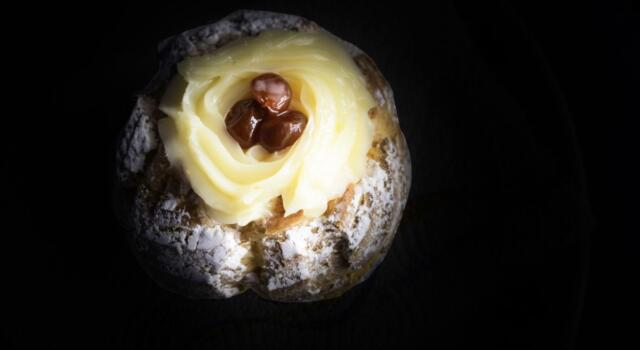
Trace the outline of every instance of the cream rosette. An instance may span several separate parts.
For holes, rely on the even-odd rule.
[[[286,216],[302,210],[305,217],[317,217],[325,212],[329,200],[341,196],[349,185],[365,176],[367,153],[372,143],[374,127],[368,116],[368,110],[376,105],[367,88],[364,77],[340,41],[326,32],[266,31],[257,36],[239,39],[207,55],[187,58],[178,64],[177,73],[168,87],[159,106],[168,117],[159,121],[159,131],[171,164],[182,169],[193,189],[204,201],[211,210],[211,217],[220,223],[245,225],[252,221],[269,215],[271,201],[281,195]],[[308,117],[307,127],[295,144],[281,151],[270,153],[258,144],[244,151],[227,131],[225,125],[225,116],[235,102],[250,97],[251,79],[267,71],[278,74],[290,83],[292,94],[291,109],[300,111]]]

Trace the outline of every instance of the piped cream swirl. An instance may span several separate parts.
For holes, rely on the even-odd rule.
[[[223,47],[208,55],[187,58],[178,64],[178,72],[169,85],[159,108],[170,117],[159,120],[159,130],[169,161],[182,169],[193,189],[210,208],[212,218],[222,223],[243,225],[269,215],[269,202],[281,195],[286,216],[301,210],[306,217],[316,217],[324,214],[329,200],[341,196],[349,184],[356,182],[364,176],[367,154],[373,139],[373,126],[367,113],[375,104],[361,72],[341,43],[329,34],[321,32],[306,33],[277,30],[264,32],[258,36],[240,39]],[[250,96],[250,82],[255,76],[268,72],[279,74],[290,84],[292,91],[291,109],[303,112],[308,118],[306,129],[295,144],[279,152],[269,153],[260,145],[253,146],[245,152],[227,131],[224,122],[226,114],[234,103]]]

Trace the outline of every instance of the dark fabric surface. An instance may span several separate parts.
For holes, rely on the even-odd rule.
[[[571,348],[579,329],[587,282],[590,239],[594,225],[582,163],[569,107],[545,56],[517,12],[531,13],[501,1],[477,3],[434,1],[419,9],[381,4],[327,4],[267,2],[186,4],[179,1],[167,6],[125,6],[84,8],[81,16],[54,17],[56,44],[50,49],[66,53],[48,61],[57,68],[46,77],[57,84],[48,90],[44,101],[66,120],[55,146],[69,156],[46,160],[51,167],[68,171],[48,173],[48,181],[70,187],[47,223],[63,229],[66,234],[41,242],[47,255],[36,298],[48,300],[36,308],[36,316],[7,334],[15,346],[30,338],[29,327],[41,327],[48,344],[95,344],[113,347],[160,348],[312,347],[331,348],[356,345],[390,347],[409,340],[420,347],[459,348],[484,345],[522,349]],[[160,289],[146,276],[135,261],[114,218],[111,197],[115,137],[129,115],[137,91],[141,90],[157,68],[154,46],[165,37],[225,15],[238,8],[266,9],[303,15],[367,52],[376,62],[394,89],[400,120],[412,154],[413,178],[411,193],[398,234],[384,262],[367,281],[338,299],[308,304],[282,304],[265,301],[249,293],[227,300],[188,300]],[[25,199],[15,205],[31,213],[38,209]],[[15,177],[16,186],[25,185],[30,179]],[[25,284],[34,281],[24,273]]]

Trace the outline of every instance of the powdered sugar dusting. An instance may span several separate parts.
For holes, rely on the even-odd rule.
[[[172,211],[175,209],[178,204],[178,201],[174,196],[170,195],[161,205],[163,210]]]
[[[393,205],[392,191],[388,174],[376,160],[369,159],[367,165],[367,175],[355,185],[352,200],[338,205],[344,206],[330,215],[312,220],[303,225],[290,228],[283,233],[284,240],[280,242],[268,239],[263,244],[268,247],[266,257],[268,268],[264,270],[267,277],[267,288],[271,291],[302,283],[309,294],[319,293],[321,282],[334,267],[336,263],[334,257],[335,253],[340,251],[338,244],[342,241],[348,242],[346,254],[350,265],[355,269],[371,257],[372,252],[378,251],[384,239],[375,239],[386,232],[378,224],[376,217],[386,215]],[[341,280],[336,280],[335,287],[342,285]],[[342,229],[326,230],[331,227]],[[335,213],[340,211],[341,215]]]
[[[286,238],[282,242],[266,239],[263,244],[272,248],[267,255],[268,264],[267,273],[269,274],[267,288],[271,290],[283,288],[305,280],[312,279],[326,272],[326,267],[321,263],[327,261],[332,251],[331,242],[322,240],[324,235],[313,232],[321,227],[321,219],[315,219],[303,226],[298,226],[287,229],[283,235]]]
[[[280,247],[282,251],[283,258],[287,260],[292,260],[296,255],[304,256],[308,256],[310,253],[310,241],[312,236],[311,231],[309,227],[303,226],[296,233],[288,231],[285,234],[287,238],[284,242],[280,243]]]
[[[380,90],[376,90],[373,95],[376,100],[376,102],[379,104],[377,105],[383,106],[386,104],[386,100],[383,94]]]
[[[248,245],[241,241],[239,232],[229,227],[199,224],[192,226],[188,226],[192,216],[181,206],[182,200],[167,192],[164,198],[159,200],[155,208],[149,207],[147,202],[141,201],[135,206],[137,213],[135,242],[139,249],[153,256],[151,261],[162,261],[167,273],[193,283],[206,284],[219,295],[226,297],[234,295],[240,292],[241,282],[248,268],[242,263],[242,259],[249,253]],[[143,186],[141,193],[147,193]]]
[[[348,213],[353,213],[349,221],[349,226],[353,229],[348,231],[349,244],[352,249],[359,245],[372,224],[371,219],[371,213],[378,205],[387,206],[392,200],[391,196],[380,189],[383,189],[388,176],[376,161],[369,159],[367,170],[369,175],[361,180],[356,189],[356,194],[350,204]],[[364,205],[360,204],[365,201]],[[375,207],[373,201],[375,201]]]
[[[118,150],[118,175],[121,181],[126,181],[133,175],[143,170],[147,154],[151,151],[156,149],[158,144],[158,136],[155,130],[156,126],[156,120],[151,115],[155,108],[155,102],[148,98],[142,97],[137,100],[136,105],[129,120],[123,131],[123,135]]]
[[[363,266],[380,261],[397,227],[410,184],[410,166],[405,142],[401,135],[395,140],[387,139],[382,148],[386,158],[380,162],[369,158],[367,165],[367,175],[355,185],[352,198],[338,203],[334,212],[289,228],[278,238],[268,237],[259,238],[263,263],[255,273],[242,262],[252,260],[249,240],[242,238],[237,228],[209,221],[193,208],[187,209],[187,204],[193,206],[189,185],[183,181],[176,187],[166,183],[168,174],[148,168],[157,161],[148,159],[159,146],[154,113],[157,107],[151,98],[141,95],[124,131],[118,152],[118,178],[135,190],[130,215],[133,248],[153,276],[164,284],[183,294],[199,297],[231,297],[250,287],[258,291],[274,291],[264,295],[277,300],[311,300],[356,283]],[[242,36],[255,35],[268,28],[307,30],[322,30],[315,23],[299,17],[258,11],[238,11],[215,23],[191,30],[169,39],[161,45],[162,68],[146,89],[148,93],[157,92],[171,76],[174,64],[186,57],[213,51],[226,43]],[[379,106],[385,106],[392,120],[397,121],[392,90],[384,83],[371,91]],[[353,57],[364,55],[357,47],[344,42]]]

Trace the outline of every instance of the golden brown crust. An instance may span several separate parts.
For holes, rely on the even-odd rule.
[[[285,217],[283,213],[267,219],[265,226],[265,234],[269,236],[275,236],[282,232],[291,227],[302,223],[305,219],[302,209],[295,213]]]

